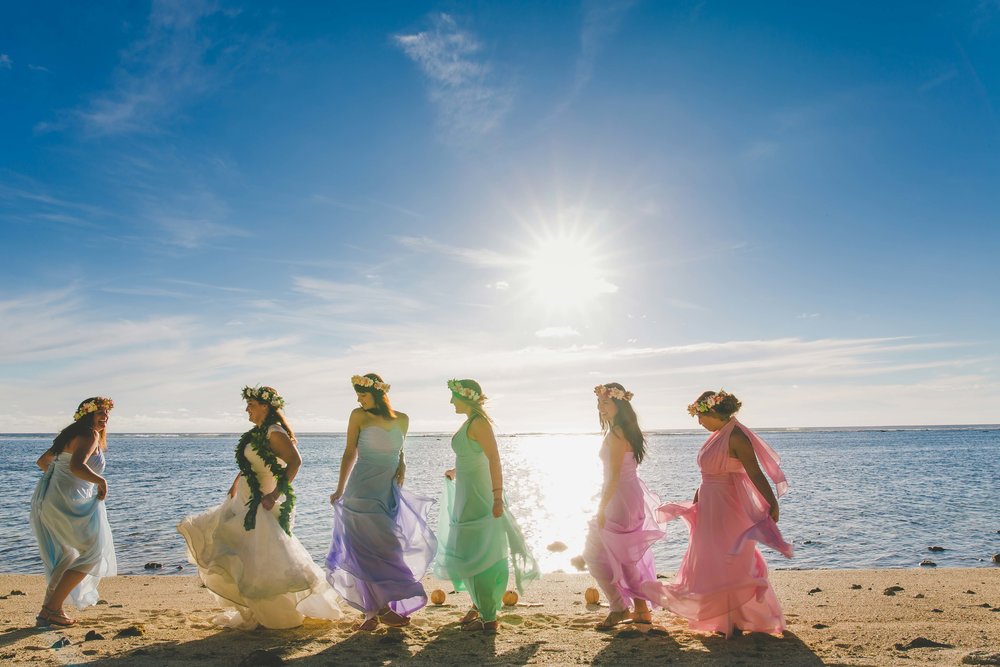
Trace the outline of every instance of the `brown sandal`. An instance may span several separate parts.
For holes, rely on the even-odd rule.
[[[597,631],[608,631],[629,619],[629,613],[626,611],[611,611],[603,621],[594,626]]]
[[[68,617],[62,612],[58,612],[43,606],[42,611],[36,618],[36,623],[39,618],[44,618],[47,624],[63,627],[70,627],[76,625],[76,620]]]
[[[474,621],[479,620],[480,616],[479,610],[475,607],[473,607],[459,620],[459,624],[464,626]]]

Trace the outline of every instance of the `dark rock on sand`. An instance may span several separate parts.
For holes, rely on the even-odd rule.
[[[107,600],[101,599],[99,600],[98,600],[96,604],[99,605],[107,605],[109,604]]]
[[[914,596],[915,599],[921,599],[925,598],[924,594],[920,593],[919,593]]]
[[[933,613],[943,613],[943,610],[935,608],[930,611]]]
[[[275,651],[262,650],[255,650],[238,663],[238,667],[277,667],[286,663]]]
[[[102,635],[94,630],[89,630],[84,638],[84,641],[89,641],[102,640],[106,638]]]
[[[829,627],[828,625],[820,623],[817,623],[812,626],[813,629],[825,629]]]
[[[905,644],[899,643],[895,644],[896,650],[904,651],[919,648],[954,648],[954,645],[945,643],[938,642],[922,637],[918,637]]]
[[[17,590],[13,590],[8,594],[11,596],[24,596],[26,595],[23,591]]]
[[[144,565],[144,569],[149,570],[156,569],[160,569],[163,567],[161,563],[153,562],[149,562]]]
[[[58,649],[71,645],[71,641],[66,637],[60,637],[56,642],[51,645],[51,648]]]
[[[924,559],[920,562],[920,566],[932,567],[936,567],[936,563],[933,561],[929,559]]]
[[[822,592],[822,589],[821,589],[817,587],[808,591],[808,594],[811,595],[816,594],[814,593]]]
[[[994,653],[986,651],[975,651],[968,654],[961,659],[961,664],[976,665],[1000,665],[1000,652]]]
[[[851,586],[851,590],[859,590],[863,588],[860,584],[852,584]]]
[[[970,589],[965,591],[965,594],[975,595],[976,594],[975,591],[974,591]]]
[[[883,592],[884,595],[889,596],[894,596],[898,592],[904,591],[904,588],[898,585],[894,585],[885,589]]]

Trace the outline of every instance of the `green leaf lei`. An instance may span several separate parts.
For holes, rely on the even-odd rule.
[[[245,448],[248,443],[255,453],[260,457],[277,480],[276,488],[286,497],[280,508],[278,523],[287,535],[291,536],[290,522],[295,500],[293,489],[287,478],[285,469],[266,443],[268,427],[277,421],[272,420],[243,433],[236,447],[236,460],[242,475],[246,479],[250,489],[250,499],[246,504],[248,511],[244,520],[245,531],[255,530],[257,509],[261,502],[262,494],[259,481],[254,473],[251,465],[245,454]]]

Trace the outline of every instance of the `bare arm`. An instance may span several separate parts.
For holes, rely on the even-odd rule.
[[[41,469],[45,473],[56,457],[50,450],[46,450],[38,459],[36,462],[37,467]]]
[[[268,445],[277,457],[286,463],[285,474],[287,481],[291,483],[301,466],[301,457],[294,442],[283,431],[273,430],[268,437]],[[282,492],[276,487],[272,492],[263,495],[261,499],[261,505],[266,510],[270,512]]]
[[[738,459],[743,465],[751,481],[770,506],[769,514],[774,521],[778,521],[779,515],[778,502],[764,474],[761,470],[752,446],[748,438],[739,428],[735,428],[731,434],[729,444],[730,455]]]
[[[237,474],[228,492],[229,497],[235,497],[237,486],[241,473],[237,473]]]
[[[92,470],[86,462],[99,446],[99,440],[96,434],[88,441],[86,437],[78,436],[70,444],[75,445],[70,462],[70,470],[74,476],[97,485],[98,490],[97,497],[100,501],[106,498],[108,490],[106,480]]]
[[[609,473],[608,478],[603,488],[597,518],[599,527],[603,528],[605,521],[605,509],[616,491],[619,483],[621,467],[628,445],[618,427],[612,429],[610,438]]]
[[[493,503],[492,513],[495,518],[499,518],[503,512],[503,474],[496,440],[491,426],[486,419],[476,419],[469,425],[469,434],[481,447],[488,461],[492,485]]]
[[[358,457],[357,446],[364,411],[360,408],[355,408],[350,415],[348,425],[345,451],[342,457],[339,473],[338,485],[335,491],[330,497],[331,505],[343,496],[347,481]]]

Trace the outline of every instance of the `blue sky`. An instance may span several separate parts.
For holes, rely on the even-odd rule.
[[[6,3],[0,10],[0,218],[5,234],[0,286],[0,431],[51,431],[65,424],[81,397],[102,393],[116,398],[115,429],[123,431],[235,431],[245,427],[238,390],[246,383],[278,386],[298,430],[340,430],[352,406],[351,373],[380,371],[417,431],[455,427],[443,382],[450,377],[478,378],[502,431],[596,429],[593,385],[616,379],[632,389],[644,428],[693,427],[683,408],[703,389],[724,387],[744,399],[744,421],[765,427],[999,422],[997,253],[1000,243],[1000,2],[944,3],[832,3],[820,8],[794,3],[641,2],[522,3]]]

